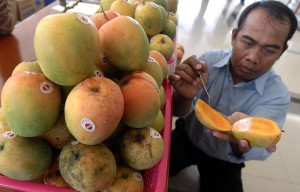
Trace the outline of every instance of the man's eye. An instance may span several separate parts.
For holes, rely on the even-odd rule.
[[[245,46],[248,47],[252,46],[252,42],[248,41],[242,41]]]
[[[263,51],[265,55],[269,55],[275,53],[275,50],[271,48],[264,48]]]

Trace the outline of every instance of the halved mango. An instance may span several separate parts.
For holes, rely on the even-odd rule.
[[[251,146],[256,147],[268,147],[272,145],[277,143],[280,139],[281,135],[281,129],[280,129],[275,121],[266,118],[260,117],[249,117],[235,122],[232,126],[232,133],[235,138],[239,140],[243,139],[248,141]]]
[[[265,148],[270,146],[279,142],[281,135],[281,130],[278,126],[276,122],[270,119],[262,117],[250,117],[242,119],[237,121],[231,125],[224,115],[220,113],[211,107],[202,100],[198,99],[194,109],[197,118],[203,125],[209,129],[224,132],[229,132],[238,140],[247,140],[250,146],[257,147],[263,147]]]
[[[202,100],[200,99],[198,99],[194,109],[197,119],[206,127],[209,129],[219,131],[226,132],[231,131],[232,127],[229,121],[220,113],[211,107]]]

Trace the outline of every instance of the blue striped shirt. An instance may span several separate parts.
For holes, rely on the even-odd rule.
[[[269,118],[277,122],[280,128],[284,124],[290,100],[290,96],[287,88],[284,84],[279,76],[275,74],[273,70],[267,72],[258,78],[249,82],[243,82],[234,84],[232,76],[229,67],[229,63],[231,55],[231,50],[212,50],[201,55],[198,59],[206,62],[209,71],[206,85],[211,98],[209,105],[221,113],[228,116],[235,112],[242,112],[251,116],[257,116]],[[223,141],[216,138],[207,132],[199,122],[196,117],[193,110],[195,104],[198,98],[207,99],[202,89],[195,97],[193,103],[190,113],[185,116],[186,130],[191,140],[197,147],[208,155],[219,159],[235,163],[241,163],[248,160],[264,160],[272,154],[264,148],[259,148],[253,147],[249,152],[244,153],[242,157],[235,156],[228,142]]]

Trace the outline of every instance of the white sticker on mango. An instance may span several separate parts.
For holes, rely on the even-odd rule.
[[[133,176],[137,181],[142,181],[142,175],[140,173],[136,172],[135,173],[134,171]]]
[[[161,138],[161,136],[157,131],[153,129],[153,130],[150,131],[150,135],[154,138]]]
[[[17,135],[12,131],[6,131],[4,132],[3,133],[3,137],[9,139],[15,138]]]
[[[45,82],[41,83],[40,88],[41,92],[45,94],[48,94],[52,92],[53,91],[53,87],[54,87],[52,83],[48,81],[43,81]]]
[[[97,77],[103,77],[104,76],[102,72],[99,70],[94,70],[94,75]]]
[[[92,132],[95,131],[96,127],[94,123],[89,119],[87,118],[83,118],[81,121],[81,125],[84,130],[88,132]]]
[[[137,20],[136,20],[133,18],[129,16],[126,17],[133,23],[137,25],[140,25]]]
[[[154,8],[159,8],[157,4],[153,2],[151,2],[151,6],[156,7]]]
[[[152,63],[157,62],[154,58],[150,57],[149,56],[148,61]]]
[[[70,144],[75,145],[79,144],[79,141],[78,140],[74,140],[70,142],[72,143]]]
[[[84,24],[91,24],[91,20],[87,17],[86,16],[81,14],[77,14],[76,17],[77,15],[77,20]]]

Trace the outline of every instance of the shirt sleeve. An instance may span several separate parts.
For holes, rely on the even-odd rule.
[[[5,35],[9,34],[13,31],[15,22],[15,19],[13,14],[11,10],[8,5],[7,0],[0,0],[0,35]]]
[[[270,157],[272,154],[273,153],[264,148],[253,147],[249,152],[245,153],[240,157],[235,156],[233,153],[231,148],[229,144],[226,146],[227,150],[227,156],[229,160],[229,161],[237,163],[242,163],[246,161],[253,160],[263,161]]]

